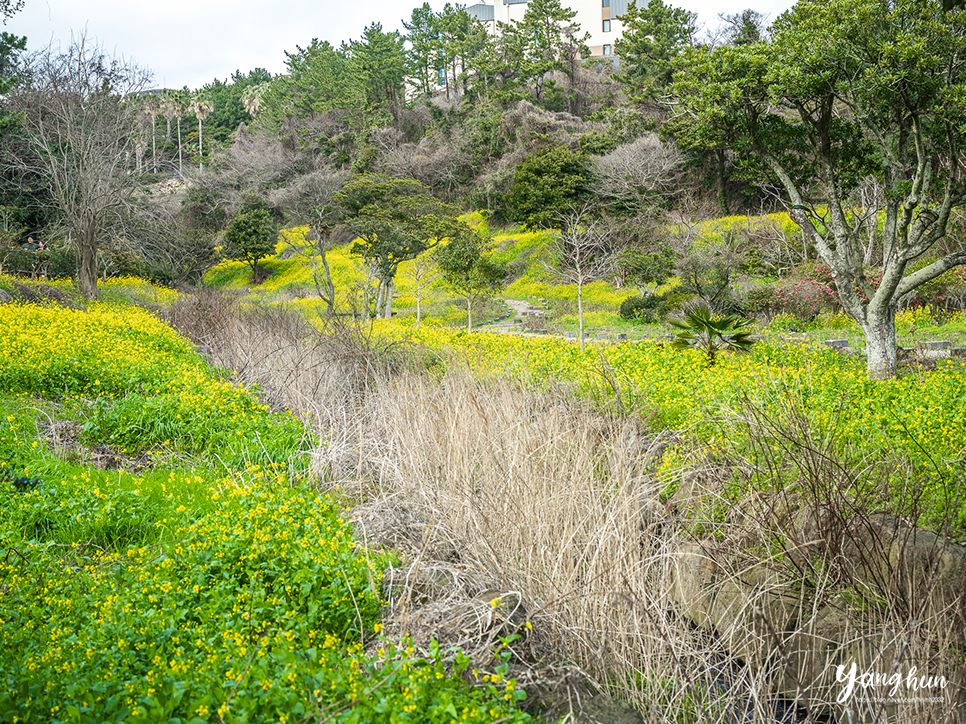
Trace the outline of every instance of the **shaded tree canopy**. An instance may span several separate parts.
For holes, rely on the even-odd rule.
[[[492,242],[485,233],[472,229],[465,225],[461,225],[451,238],[437,249],[434,256],[438,268],[445,284],[465,298],[467,302],[468,323],[467,330],[472,332],[472,306],[475,301],[490,294],[502,284],[508,273],[505,267],[493,261],[488,254]]]
[[[248,263],[252,267],[253,276],[257,277],[258,261],[274,253],[278,236],[277,229],[268,210],[255,208],[240,212],[230,223],[223,236],[223,241],[228,258]]]
[[[646,6],[629,5],[627,13],[621,18],[624,28],[623,37],[615,42],[615,52],[621,59],[620,79],[624,82],[641,98],[655,98],[666,93],[671,82],[674,69],[674,63],[684,50],[692,45],[696,29],[696,15],[691,12],[665,4],[660,0],[650,0]]]
[[[24,5],[24,0],[0,0],[0,12],[3,16],[4,22],[22,9]]]
[[[587,160],[583,154],[572,151],[563,146],[552,146],[530,156],[520,163],[514,174],[512,187],[506,197],[507,217],[537,228],[551,228],[560,216],[587,197],[592,177],[586,166]]]
[[[414,179],[392,179],[377,173],[354,177],[335,195],[334,200],[338,205],[347,230],[359,238],[351,250],[374,265],[382,282],[391,284],[400,263],[412,259],[460,231],[459,208],[441,201],[430,195],[427,188]]]

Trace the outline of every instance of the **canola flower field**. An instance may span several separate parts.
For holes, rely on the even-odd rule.
[[[869,380],[863,358],[846,356],[822,345],[762,340],[746,355],[720,354],[718,364],[708,368],[703,354],[695,350],[679,351],[658,341],[592,345],[582,354],[575,342],[559,339],[478,332],[473,334],[442,328],[407,329],[393,323],[382,323],[377,332],[387,338],[408,339],[431,350],[440,359],[467,365],[481,376],[511,376],[530,385],[544,385],[552,380],[573,386],[576,393],[603,406],[639,411],[654,429],[674,429],[689,437],[691,455],[737,453],[756,463],[762,451],[750,443],[749,411],[780,421],[795,413],[807,422],[814,440],[863,469],[876,460],[891,470],[890,491],[881,501],[886,509],[915,487],[930,522],[939,523],[948,513],[955,530],[966,532],[966,511],[958,504],[966,483],[966,369],[960,364],[884,382]],[[688,461],[682,449],[665,452],[664,471],[671,482]],[[777,481],[761,480],[751,482],[768,487]]]
[[[516,707],[522,694],[495,669],[484,688],[469,685],[468,662],[458,651],[417,652],[405,643],[380,640],[380,578],[393,556],[363,549],[354,539],[341,504],[302,480],[307,449],[316,443],[291,415],[270,412],[254,395],[203,361],[185,340],[150,313],[129,305],[92,304],[84,311],[37,305],[0,304],[0,653],[0,722],[133,722],[181,724],[216,722],[522,722],[530,719]]]

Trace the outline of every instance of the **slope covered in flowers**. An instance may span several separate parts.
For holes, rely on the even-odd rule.
[[[380,577],[391,556],[359,547],[338,503],[302,481],[306,450],[313,442],[293,416],[275,414],[200,358],[182,338],[150,313],[128,306],[93,305],[85,311],[12,304],[0,305],[0,478],[0,722],[281,722],[311,719],[337,722],[524,721],[511,686],[474,689],[460,678],[468,663],[458,652],[434,651],[428,658],[386,642],[375,655],[368,652],[381,610]]]

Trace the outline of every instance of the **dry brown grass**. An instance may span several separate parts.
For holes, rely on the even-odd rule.
[[[373,478],[373,472],[359,442],[370,437],[370,428],[375,424],[366,405],[367,392],[377,379],[385,377],[403,363],[396,355],[398,345],[382,347],[372,341],[368,329],[337,318],[332,320],[326,334],[320,334],[303,317],[280,306],[248,307],[221,292],[203,289],[198,295],[184,298],[167,311],[167,321],[190,338],[213,363],[232,371],[236,380],[245,385],[257,385],[262,400],[277,410],[291,410],[325,443],[313,451],[313,469],[317,477],[331,485]]]
[[[411,374],[380,385],[371,400],[389,438],[370,454],[378,457],[384,485],[426,520],[426,535],[457,551],[460,564],[489,575],[487,597],[501,591],[521,605],[536,631],[527,643],[530,657],[575,662],[597,688],[634,701],[649,721],[776,721],[784,706],[772,694],[782,686],[800,706],[784,712],[800,721],[819,721],[834,714],[864,722],[958,722],[964,679],[962,610],[900,607],[870,592],[870,583],[899,576],[889,565],[864,579],[843,576],[843,544],[849,571],[870,571],[879,564],[857,544],[873,500],[851,499],[847,523],[839,519],[798,542],[810,549],[821,543],[807,567],[778,552],[795,538],[780,510],[795,504],[782,494],[762,493],[737,502],[724,493],[733,470],[748,466],[748,460],[704,462],[693,472],[697,481],[671,505],[662,503],[651,462],[659,459],[665,438],[646,434],[631,417],[605,417],[565,393],[531,394],[508,382],[483,382],[458,369],[439,380]],[[947,690],[916,694],[902,688],[896,693],[918,699],[908,704],[861,702],[857,692],[846,707],[833,706],[842,686],[835,682],[834,663],[858,660],[860,673],[906,674],[911,666],[948,680]],[[848,470],[788,421],[800,444],[784,454],[795,455],[808,499],[843,510],[843,500],[822,500],[835,489],[825,484],[831,469],[854,478],[866,469]],[[686,614],[689,600],[672,589],[689,574],[674,567],[701,565],[702,556],[715,570],[713,594],[731,605],[717,608],[713,636],[696,629]],[[935,583],[925,571],[917,599],[925,603]],[[734,652],[755,663],[748,668],[735,660]],[[699,518],[726,507],[722,518]],[[944,698],[939,705],[923,699],[939,694]]]
[[[395,487],[435,528],[433,535],[453,541],[462,564],[488,572],[497,589],[520,600],[535,631],[529,645],[532,655],[577,663],[596,688],[633,700],[650,721],[729,721],[736,708],[749,709],[750,720],[772,721],[767,701],[748,696],[752,681],[736,684],[733,696],[719,691],[721,681],[741,674],[719,641],[698,632],[674,610],[667,583],[674,537],[670,512],[659,502],[657,485],[647,468],[664,440],[645,434],[632,420],[603,417],[565,395],[529,395],[510,383],[482,383],[459,371],[437,381],[411,375],[380,387],[375,399],[390,435],[386,455]]]
[[[184,309],[174,315],[217,363],[236,370],[242,381],[257,382],[274,405],[292,409],[319,426],[323,441],[314,459],[320,485],[338,486],[359,501],[353,515],[365,544],[399,549],[405,563],[388,575],[386,632],[425,645],[432,639],[467,650],[481,669],[491,665],[500,640],[519,633],[509,646],[518,658],[513,672],[554,721],[614,721],[605,714],[591,715],[586,696],[601,691],[634,703],[646,722],[759,722],[823,720],[839,687],[827,685],[833,673],[794,654],[802,635],[824,636],[817,614],[836,610],[851,617],[844,646],[866,650],[875,670],[891,673],[896,654],[951,681],[945,704],[896,708],[853,702],[851,722],[956,722],[963,688],[962,631],[910,618],[909,612],[872,607],[817,557],[807,568],[778,556],[751,593],[736,600],[735,621],[750,620],[737,631],[718,621],[716,636],[700,630],[686,615],[688,602],[674,593],[683,565],[715,565],[718,591],[746,583],[769,548],[777,554],[788,531],[780,500],[762,495],[735,505],[721,490],[731,473],[712,462],[697,465],[687,488],[696,505],[680,494],[674,503],[663,502],[653,467],[671,436],[648,434],[637,416],[604,416],[561,388],[537,394],[508,381],[482,381],[454,366],[443,378],[407,370],[396,350],[375,348],[360,330],[342,327],[321,338],[299,321],[277,311],[234,312],[224,301],[203,301],[208,311]],[[791,583],[806,622],[789,628],[772,616],[775,591],[787,592]],[[733,507],[724,518],[682,521],[682,510],[701,516],[710,495]],[[772,694],[782,678],[798,687],[800,710],[784,709]],[[761,652],[756,666],[746,666],[728,651],[727,644]],[[837,648],[828,641],[829,661]],[[699,556],[681,557],[689,548]]]

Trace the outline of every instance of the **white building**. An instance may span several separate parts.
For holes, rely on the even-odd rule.
[[[579,25],[581,34],[588,31],[591,35],[587,42],[592,57],[599,58],[614,55],[614,41],[622,37],[622,24],[619,18],[626,12],[630,0],[565,0],[562,4],[577,12],[573,21]],[[493,0],[494,5],[483,1],[466,8],[468,13],[488,25],[491,31],[496,33],[496,22],[508,23],[522,20],[526,12],[528,0]]]

